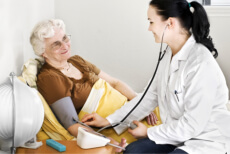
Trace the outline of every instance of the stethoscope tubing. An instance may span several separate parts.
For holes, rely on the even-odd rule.
[[[162,48],[163,40],[166,28],[169,26],[167,24],[166,27],[164,29],[162,36],[160,50],[158,58],[158,61],[153,75],[146,89],[141,97],[137,103],[128,113],[120,122],[121,123],[125,121],[126,118],[127,120],[127,118],[137,107],[141,102],[149,89],[154,79],[158,69],[160,62],[163,58],[165,54],[168,47],[168,44],[164,51],[163,56],[162,53]],[[111,127],[115,127],[119,125],[120,124],[117,124],[115,125]]]
[[[162,55],[162,47],[164,35],[165,31],[168,26],[167,24],[165,28],[165,29],[164,29],[161,41],[160,51],[159,53],[158,60],[155,70],[151,79],[148,85],[143,94],[137,103],[126,115],[120,122],[117,122],[101,128],[97,127],[91,127],[87,125],[87,127],[91,128],[95,128],[99,129],[98,132],[102,131],[102,130],[115,127],[121,124],[130,125],[124,122],[127,118],[137,107],[142,101],[150,87],[154,79],[158,69],[160,62],[163,58],[165,54],[168,47],[168,44],[166,47]],[[73,119],[75,122],[79,122],[81,125],[82,123],[78,121],[80,120],[78,120],[73,118]],[[84,125],[86,125],[85,123]]]

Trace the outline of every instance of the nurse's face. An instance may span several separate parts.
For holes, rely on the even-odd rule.
[[[156,7],[150,6],[149,5],[148,12],[148,18],[150,25],[149,23],[149,27],[148,30],[152,32],[155,38],[155,42],[158,43],[162,42],[161,41],[163,32],[167,24],[166,22],[167,20],[166,21],[162,21],[162,20],[161,16],[158,15],[156,11]]]
[[[66,35],[63,30],[58,28],[54,28],[55,33],[53,37],[49,38],[47,38],[44,40],[45,44],[45,52],[43,53],[43,57],[48,61],[52,63],[56,62],[60,62],[67,61],[67,59],[69,59],[71,55],[70,52],[70,40],[69,36]]]

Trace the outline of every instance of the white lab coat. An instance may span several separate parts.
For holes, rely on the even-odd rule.
[[[171,59],[172,53],[170,48],[167,50],[165,55],[160,64],[156,77],[146,95],[140,104],[124,122],[130,122],[134,120],[140,120],[147,116],[157,106],[159,106],[161,120],[163,124],[154,127],[148,128],[147,133],[149,138],[159,144],[170,144],[175,145],[189,153],[226,153],[226,143],[230,141],[230,112],[227,111],[226,105],[228,101],[228,90],[224,76],[216,61],[208,49],[202,45],[197,43],[196,42],[193,36],[191,36],[179,52]],[[120,121],[138,101],[142,94],[140,94],[135,98],[113,114],[107,117],[108,121],[112,123]],[[120,125],[115,128],[115,130],[119,135],[128,127],[124,125]],[[174,94],[176,90],[178,94]]]

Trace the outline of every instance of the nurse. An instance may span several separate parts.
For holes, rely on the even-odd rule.
[[[123,153],[209,153],[224,154],[227,150],[227,144],[230,140],[228,136],[230,128],[229,122],[222,119],[230,119],[230,115],[226,107],[229,96],[225,78],[215,59],[218,53],[213,44],[211,37],[209,36],[210,26],[207,15],[202,5],[194,1],[189,3],[185,0],[151,0],[148,11],[149,29],[153,34],[155,38],[155,42],[160,43],[162,41],[168,45],[164,57],[161,62],[155,78],[151,86],[146,95],[140,104],[124,122],[129,122],[133,121],[138,126],[133,130],[129,128],[129,132],[138,140],[128,145]],[[91,114],[84,117],[82,121],[89,125],[102,127],[121,120],[132,108],[138,101],[141,95],[137,95],[134,99],[105,119],[95,114]],[[139,121],[150,113],[156,106],[159,106],[161,119],[163,124],[154,127],[148,128]],[[120,125],[114,128],[118,134],[122,133],[127,127]]]

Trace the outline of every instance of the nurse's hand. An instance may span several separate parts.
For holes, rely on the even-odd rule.
[[[110,124],[108,120],[100,116],[96,113],[91,113],[93,114],[88,114],[84,115],[83,119],[82,117],[82,122],[86,124],[91,126],[102,127],[106,126]]]
[[[147,136],[147,128],[144,124],[140,122],[135,120],[135,121],[132,122],[138,126],[134,129],[133,130],[129,128],[128,131],[132,136],[133,134],[133,137],[137,139],[146,138]]]

